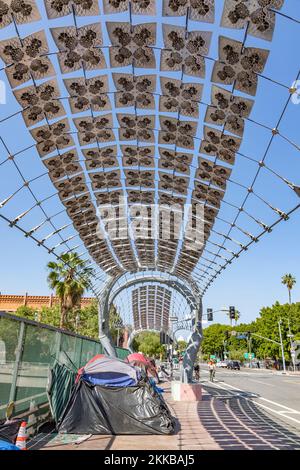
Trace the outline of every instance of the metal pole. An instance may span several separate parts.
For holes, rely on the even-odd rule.
[[[14,369],[13,369],[11,385],[9,398],[9,402],[14,402],[16,397],[17,380],[18,376],[19,368],[22,361],[23,351],[25,336],[25,323],[22,321],[20,325],[20,329],[19,331],[17,347],[15,352],[15,356]]]
[[[295,357],[293,353],[293,348],[292,339],[293,335],[291,333],[290,323],[290,319],[288,316],[288,321],[289,335],[288,335],[290,339],[290,353],[292,360],[293,366],[293,370],[295,373]]]
[[[278,321],[279,329],[280,341],[281,347],[282,357],[284,373],[286,373],[286,368],[284,355],[283,340],[282,342],[281,326],[282,320],[280,320]]]

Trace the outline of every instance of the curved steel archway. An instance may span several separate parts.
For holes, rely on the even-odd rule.
[[[17,7],[9,0],[4,0],[5,10],[0,28],[0,50],[1,70],[10,86],[12,99],[7,102],[9,115],[0,115],[0,122],[5,141],[0,137],[1,159],[1,179],[4,183],[0,189],[0,218],[56,257],[84,246],[86,251],[79,254],[96,269],[94,281],[101,284],[99,291],[93,285],[93,292],[99,298],[99,333],[109,349],[109,340],[105,335],[111,299],[138,281],[127,281],[122,289],[117,284],[125,273],[129,276],[156,270],[149,282],[165,283],[159,272],[175,278],[169,286],[180,291],[190,305],[196,304],[195,322],[201,317],[201,298],[214,280],[243,252],[299,208],[299,183],[286,177],[299,174],[297,153],[292,170],[271,160],[271,151],[276,154],[299,152],[299,145],[294,141],[292,129],[282,122],[298,94],[297,80],[300,76],[296,69],[283,82],[272,65],[265,74],[267,61],[276,57],[276,47],[282,62],[282,41],[289,51],[288,35],[276,43],[272,51],[272,34],[281,34],[280,23],[286,21],[300,24],[289,1],[270,2],[258,9],[257,2],[248,2],[248,15],[235,19],[241,14],[226,2],[207,1],[205,12],[187,0],[179,6],[169,0],[142,2],[124,1],[122,6],[103,0],[100,12],[98,0],[57,2],[30,0],[30,15],[25,4]],[[203,206],[204,213],[192,212],[191,224],[173,219],[168,240],[159,232],[147,239],[148,225],[144,224],[139,237],[127,236],[114,238],[105,225],[105,216],[98,213],[99,207],[120,205],[122,197],[126,202],[125,217],[120,211],[114,221],[130,220],[130,229],[145,218],[129,210],[134,204],[164,206]],[[253,115],[254,100],[267,97],[266,88],[255,98],[257,87],[277,87],[283,105],[278,114],[267,102],[258,109],[270,110],[270,115]],[[202,241],[191,250],[189,229],[195,224]],[[251,155],[253,135],[256,130],[267,135],[258,140]],[[167,220],[165,212],[159,209],[157,222]],[[97,239],[99,218],[105,237]],[[214,26],[217,18],[221,18],[221,30]],[[178,228],[182,233],[181,241],[174,236]],[[21,131],[18,140],[14,135],[15,126]],[[219,39],[217,52],[210,49]],[[231,28],[240,29],[232,38]],[[179,62],[172,60],[175,53],[180,58]],[[35,165],[43,165],[42,174]],[[202,32],[202,22],[208,25]],[[206,64],[214,62],[212,70]],[[200,228],[195,220],[203,221]]]
[[[136,279],[124,280],[124,284],[120,285],[115,292],[112,292],[117,283],[122,276],[109,282],[103,294],[101,302],[99,302],[99,338],[105,348],[109,353],[114,354],[113,348],[110,342],[108,329],[109,325],[109,317],[110,307],[117,296],[124,290],[137,284],[142,284],[154,282],[167,285],[181,294],[186,300],[194,314],[191,318],[195,328],[189,341],[183,363],[182,377],[182,381],[189,382],[192,380],[193,367],[202,339],[202,328],[201,324],[202,316],[202,298],[197,292],[196,294],[194,285],[189,288],[181,281],[177,280],[165,279],[160,276],[151,275]],[[144,330],[134,330],[130,336],[129,341],[129,347],[136,334]]]
[[[168,279],[164,278],[165,274],[161,273],[160,275],[150,275],[128,280],[124,280],[124,284],[120,285],[115,292],[112,292],[117,283],[121,281],[122,275],[115,279],[110,280],[106,285],[102,293],[100,302],[99,303],[99,336],[101,336],[108,333],[109,315],[110,307],[116,297],[124,290],[137,284],[156,282],[167,286],[174,289],[182,295],[190,306],[191,310],[197,310],[201,301],[201,297],[195,286],[187,287],[181,280],[175,279]],[[133,275],[138,276],[139,272]]]

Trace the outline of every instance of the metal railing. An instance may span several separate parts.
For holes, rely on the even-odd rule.
[[[103,353],[103,347],[99,341],[51,326],[40,323],[3,312],[0,312],[0,420],[4,418],[8,404],[14,403],[14,416],[27,417],[29,427],[36,428],[38,424],[44,421],[49,414],[49,407],[47,395],[47,387],[49,370],[56,361],[67,366],[74,371],[85,365],[94,355]],[[115,347],[116,355],[121,359],[125,359],[130,352],[126,349]]]

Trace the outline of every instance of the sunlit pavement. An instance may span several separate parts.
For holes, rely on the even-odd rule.
[[[201,369],[201,381],[203,385],[203,400],[199,402],[174,402],[171,398],[169,381],[163,384],[165,391],[164,395],[177,422],[175,435],[169,436],[162,435],[139,436],[93,436],[78,445],[74,443],[74,436],[51,434],[40,434],[30,444],[30,449],[59,450],[163,450],[250,450],[267,449],[271,450],[292,449],[300,450],[300,412],[286,409],[282,404],[276,406],[268,401],[264,401],[264,397],[248,390],[248,383],[254,388],[247,378],[249,374],[241,372],[240,374],[227,371],[218,371],[215,384],[208,382],[206,370]],[[237,381],[243,390],[235,390],[233,385],[229,385],[229,381]],[[258,380],[263,382],[265,374],[261,375]],[[279,410],[276,414],[268,408]],[[222,382],[225,377],[227,382]],[[295,420],[287,419],[287,416]]]
[[[292,375],[286,375],[281,373],[262,370],[254,370],[242,369],[239,371],[234,371],[223,369],[217,369],[214,383],[212,384],[208,381],[209,374],[207,368],[202,366],[201,369],[201,380],[204,386],[214,386],[215,392],[225,393],[233,397],[242,399],[245,401],[250,401],[273,417],[277,417],[283,424],[291,425],[296,429],[300,430],[300,377],[298,374]]]

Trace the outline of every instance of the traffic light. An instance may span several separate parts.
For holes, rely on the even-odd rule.
[[[229,309],[229,315],[230,319],[235,319],[235,317],[236,313],[235,308],[234,306],[230,306]]]
[[[207,320],[209,321],[213,321],[213,309],[209,308],[207,308]]]
[[[161,345],[166,344],[167,344],[166,337],[166,333],[164,331],[160,331],[160,343]]]

